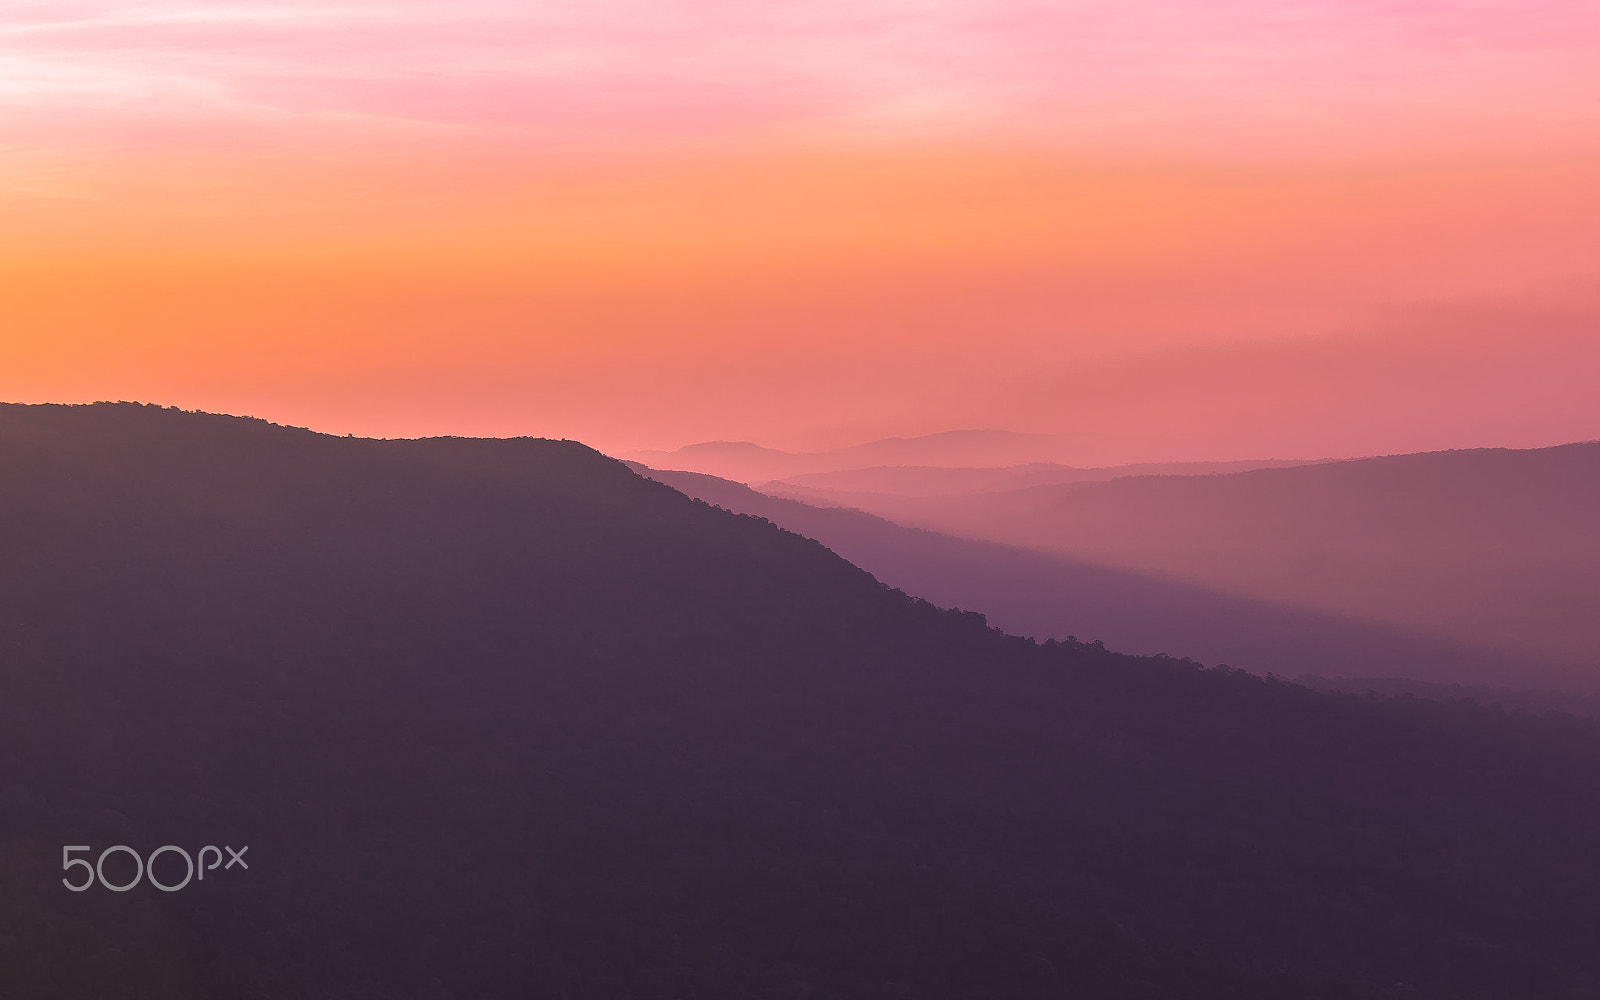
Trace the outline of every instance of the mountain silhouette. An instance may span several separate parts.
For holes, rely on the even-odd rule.
[[[750,442],[708,442],[686,446],[675,451],[636,451],[621,456],[653,467],[702,472],[747,483],[806,475],[887,466],[926,466],[949,468],[1014,466],[1030,463],[1051,463],[1101,450],[1106,434],[1029,434],[990,429],[949,431],[916,437],[893,437],[837,449],[796,453],[763,447]]]
[[[1331,694],[1175,659],[1122,656],[1091,643],[1035,643],[894,591],[815,541],[687,497],[573,441],[339,438],[238,418],[111,404],[0,408],[0,993],[21,997],[1234,997],[1584,997],[1600,989],[1600,861],[1592,847],[1600,822],[1600,727],[1580,719],[1509,714],[1468,704]],[[64,888],[63,846],[206,846],[248,847],[249,870],[220,870],[176,892]]]
[[[813,495],[820,501],[832,504],[848,503],[854,493],[884,493],[896,496],[953,496],[999,492],[1070,483],[1107,481],[1128,476],[1155,475],[1207,475],[1313,463],[1303,460],[1243,460],[1239,461],[1149,463],[1093,468],[1082,468],[1046,462],[986,467],[880,466],[795,475],[780,481],[757,484],[762,491],[784,495]]]
[[[1426,453],[1252,470],[1225,475],[1141,476],[947,496],[806,490],[781,484],[762,485],[763,491],[806,501],[854,506],[902,524],[1021,547],[1253,600],[1278,602],[1321,615],[1374,624],[1513,657],[1535,658],[1600,679],[1600,520],[1593,516],[1594,498],[1600,495],[1600,442],[1528,450],[1486,449]]]

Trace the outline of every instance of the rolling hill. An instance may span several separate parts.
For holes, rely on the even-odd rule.
[[[1531,450],[1487,449],[1427,453],[1253,470],[1224,475],[1140,476],[953,496],[912,496],[862,492],[825,494],[770,484],[761,488],[776,495],[853,506],[906,525],[1022,547],[1104,567],[1256,601],[1276,602],[1315,614],[1396,629],[1441,641],[1561,665],[1578,675],[1600,676],[1600,521],[1593,513],[1600,490],[1600,442]]]
[[[577,443],[526,439],[365,440],[139,405],[0,407],[0,993],[22,997],[1232,997],[1582,997],[1600,989],[1599,727],[1578,719],[1507,714],[1464,704],[1335,695],[1174,659],[1125,657],[1091,643],[1035,643],[894,591],[815,541],[687,497]],[[163,845],[248,847],[249,870],[221,870],[176,892],[63,888],[63,845],[124,845],[146,854]]]
[[[1170,475],[1205,475],[1312,464],[1301,460],[1245,460],[1241,461],[1148,463],[1094,468],[1081,468],[1048,462],[989,467],[882,466],[803,474],[756,486],[773,492],[810,493],[823,502],[837,503],[855,494],[880,493],[895,496],[956,496],[1001,492],[1082,482],[1101,482],[1129,476]]]
[[[637,451],[621,456],[653,467],[695,471],[748,482],[880,467],[992,468],[1033,463],[1052,463],[1096,452],[1104,435],[1059,435],[1027,434],[1001,430],[957,430],[915,437],[893,437],[841,448],[807,452],[787,452],[746,442],[705,442],[670,451]]]
[[[1041,640],[1072,636],[1101,640],[1117,650],[1147,655],[1169,652],[1264,674],[1373,681],[1410,679],[1436,684],[1491,687],[1478,696],[1505,699],[1501,687],[1548,692],[1550,704],[1563,704],[1562,697],[1596,688],[1595,675],[1553,662],[1526,650],[1486,648],[1422,635],[1404,628],[1302,609],[1279,601],[1254,598],[1144,572],[1120,569],[1065,555],[904,526],[854,508],[815,505],[702,474],[634,468],[693,497],[739,512],[764,517],[787,529],[818,540],[885,583],[943,606],[980,610],[1004,631]]]

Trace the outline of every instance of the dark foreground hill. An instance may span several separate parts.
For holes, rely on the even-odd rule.
[[[1466,705],[1357,698],[1078,645],[1036,645],[891,591],[815,542],[692,500],[570,441],[343,440],[251,421],[129,406],[0,408],[0,995],[24,997],[910,997],[1588,997],[1600,990],[1600,730],[1579,720],[1508,715]],[[176,892],[63,888],[62,846],[248,846],[249,869],[220,869]],[[117,855],[106,864],[113,883],[133,876]],[[167,856],[162,881],[178,882],[183,866]]]

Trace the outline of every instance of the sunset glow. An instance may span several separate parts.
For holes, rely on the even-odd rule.
[[[615,450],[727,438],[806,448],[964,427],[1121,435],[1102,460],[1342,454],[1487,444],[1533,445],[1600,437],[1600,294],[1600,8],[1584,2],[1187,3],[694,3],[98,3],[11,5],[0,26],[0,397],[21,400],[143,399],[373,435],[453,433],[567,435]]]

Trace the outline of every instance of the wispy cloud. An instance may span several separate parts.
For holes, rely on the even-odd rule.
[[[461,0],[451,3],[101,3],[12,5],[0,22],[0,121],[15,141],[171,139],[174,121],[205,122],[207,128],[289,128],[311,122],[422,123],[512,139],[575,136],[622,141],[672,135],[999,136],[1048,142],[1190,149],[1259,145],[1356,149],[1431,142],[1574,142],[1596,133],[1600,114],[1600,7],[1572,0],[1396,0],[1374,3],[1139,0],[1038,3],[997,0],[861,0],[851,3],[786,0],[597,0],[520,3]]]

